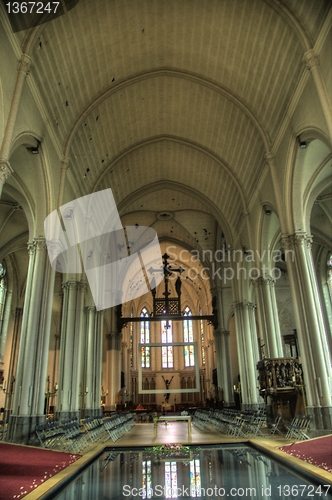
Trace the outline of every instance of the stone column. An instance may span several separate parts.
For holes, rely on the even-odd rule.
[[[224,321],[222,297],[222,290],[220,286],[216,290],[216,299],[218,323],[218,328],[214,332],[216,344],[216,362],[217,366],[218,388],[220,392],[222,390],[224,402],[228,405],[234,401],[233,395],[231,367],[230,360],[229,331],[226,330],[224,326]]]
[[[234,306],[239,364],[242,404],[244,409],[256,409],[259,405],[259,398],[257,386],[257,381],[258,373],[256,368],[258,360],[258,346],[254,314],[254,304],[247,302],[236,302]]]
[[[124,392],[125,390],[123,404],[126,404],[127,400],[127,393],[130,392],[128,383],[129,379],[129,364],[128,347],[128,343],[124,341],[123,340],[121,344],[122,348],[122,370],[124,373],[124,385],[125,383]]]
[[[103,310],[96,313],[96,322],[95,345],[95,367],[94,394],[93,407],[95,416],[102,414],[101,407],[101,399],[102,377],[102,359],[103,337],[104,311]]]
[[[277,305],[275,291],[275,280],[269,276],[262,276],[252,281],[256,289],[256,297],[258,308],[258,319],[261,333],[265,344],[264,353],[266,358],[274,358],[283,357],[283,352],[280,328],[277,309]]]
[[[96,368],[95,359],[95,348],[96,326],[96,310],[95,306],[90,306],[85,309],[87,317],[87,332],[85,342],[85,349],[83,373],[83,392],[85,395],[84,416],[93,416],[95,412],[95,392],[96,388],[95,379]]]
[[[305,395],[308,414],[314,415],[315,419],[314,423],[317,428],[331,429],[332,422],[331,383],[332,379],[331,364],[321,306],[316,277],[311,250],[312,239],[305,232],[296,232],[293,236],[282,236],[282,245],[285,250],[286,261],[290,279],[292,296],[295,311],[297,326],[297,336],[299,344],[300,356],[303,367],[303,373],[305,385]]]
[[[109,393],[107,397],[107,403],[106,410],[115,410],[118,403],[118,396],[121,389],[121,362],[122,332],[118,330],[117,317],[118,319],[118,308],[114,306],[111,310],[111,320],[110,325],[111,331],[106,336],[107,351],[106,354],[106,362],[107,372],[106,377]]]
[[[221,332],[221,347],[223,355],[222,368],[222,375],[224,386],[223,384],[224,396],[224,401],[226,406],[234,404],[234,395],[232,383],[231,357],[230,352],[229,340],[230,332],[224,328]]]
[[[108,379],[108,383],[109,391],[108,400],[112,410],[115,410],[117,405],[119,402],[118,395],[121,388],[121,346],[122,336],[121,332],[110,332],[107,336],[107,353]]]
[[[14,324],[12,342],[10,360],[7,381],[7,387],[5,401],[5,409],[4,420],[8,420],[11,413],[12,407],[12,403],[14,391],[16,375],[17,366],[18,352],[20,341],[21,330],[22,322],[23,309],[17,307],[15,311]]]
[[[83,313],[84,301],[84,296],[86,288],[86,283],[72,280],[62,285],[64,295],[63,302],[60,351],[58,385],[58,396],[56,416],[59,420],[76,416],[79,417],[80,395],[80,376],[82,359],[81,358],[81,345],[83,341],[84,323]]]
[[[55,274],[50,265],[47,252],[45,238],[36,238],[29,246],[29,263],[20,341],[12,416],[10,417],[8,436],[11,441],[27,444],[36,443],[35,432],[35,425],[45,420],[44,410],[47,369],[53,294]]]
[[[218,399],[223,397],[222,396],[222,391],[224,383],[223,379],[222,368],[222,358],[221,360],[222,354],[221,331],[220,329],[216,329],[215,331],[214,329],[214,340],[216,356],[217,381],[218,382],[217,393]]]

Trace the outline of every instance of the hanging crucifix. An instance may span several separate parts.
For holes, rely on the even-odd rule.
[[[172,268],[168,262],[169,257],[166,252],[163,256],[163,264],[164,284],[165,288],[163,294],[165,298],[156,298],[156,288],[151,289],[153,297],[153,317],[163,316],[176,315],[181,315],[181,304],[180,300],[181,294],[181,277],[184,270],[181,266],[178,268]],[[176,273],[180,273],[180,276],[178,276],[175,284],[175,288],[177,293],[177,297],[170,297],[169,284],[170,277]],[[151,274],[155,271],[152,267],[148,270]],[[166,326],[168,329],[168,320]]]
[[[171,383],[173,378],[174,378],[174,376],[169,380],[164,378],[164,376],[162,376],[163,379],[165,384],[166,390],[169,390],[170,386]],[[165,402],[167,403],[169,402],[170,392],[169,392],[165,394]]]

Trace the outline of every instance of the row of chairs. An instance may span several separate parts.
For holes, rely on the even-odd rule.
[[[98,441],[106,436],[105,443],[110,437],[114,442],[131,429],[135,422],[133,416],[128,412],[124,414],[117,414],[110,417],[104,416],[87,417],[80,422],[77,417],[66,419],[60,422],[52,419],[47,420],[44,424],[40,424],[36,426],[35,431],[41,447],[55,449],[63,449],[66,451],[80,452],[87,446]]]
[[[82,451],[89,443],[89,429],[83,425],[81,426],[76,416],[72,418],[65,419],[60,422],[55,419],[49,419],[43,424],[36,425],[35,431],[41,446],[44,448],[61,449],[78,452]],[[96,417],[95,419],[98,423],[101,417]]]
[[[135,425],[135,421],[133,415],[129,413],[114,415],[105,419],[103,423],[105,432],[106,431],[107,435],[103,442],[106,442],[110,437],[113,442],[117,441],[121,436],[130,431],[133,426]]]
[[[195,412],[193,420],[193,424],[202,430],[202,429],[217,431],[235,437],[243,436],[244,437],[255,437],[258,435],[263,435],[261,428],[266,425],[266,414],[264,410],[248,411],[242,412],[238,410],[227,409],[223,410],[202,410],[200,409]]]
[[[310,439],[307,433],[308,433],[311,421],[312,421],[312,415],[308,415],[298,414],[292,420],[289,426],[286,426],[287,430],[285,437],[287,439],[293,439],[297,441],[302,440],[306,440]]]

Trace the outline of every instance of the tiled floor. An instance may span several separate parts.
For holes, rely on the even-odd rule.
[[[239,438],[235,439],[218,432],[198,430],[193,424],[191,435],[188,435],[188,426],[186,421],[182,422],[169,422],[166,426],[164,422],[159,422],[157,431],[152,423],[144,423],[136,424],[129,433],[126,434],[113,444],[111,438],[105,443],[98,443],[90,446],[84,450],[82,458],[49,480],[43,485],[37,488],[33,493],[25,497],[26,500],[35,500],[42,499],[45,493],[74,473],[102,450],[106,447],[127,447],[132,448],[138,446],[142,446],[147,447],[167,443],[180,443],[186,445],[220,444],[227,443],[245,442],[249,441],[263,453],[267,453],[280,458],[286,463],[299,467],[315,475],[319,480],[323,481],[327,484],[332,484],[332,474],[329,474],[320,469],[298,459],[290,456],[276,449],[285,444],[290,444],[290,441],[286,441],[283,436],[277,435],[271,436],[270,431],[265,429],[262,436],[252,439]]]

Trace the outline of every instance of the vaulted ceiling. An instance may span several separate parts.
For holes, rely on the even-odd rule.
[[[80,0],[72,10],[49,23],[37,27],[33,33],[21,32],[14,34],[24,50],[30,47],[33,64],[31,75],[46,113],[58,147],[70,160],[68,180],[77,196],[111,187],[123,221],[154,226],[162,238],[182,242],[189,247],[214,248],[216,220],[222,221],[228,234],[235,233],[240,223],[242,214],[256,194],[258,185],[266,173],[264,154],[273,148],[287,119],[287,111],[305,69],[302,55],[315,44],[331,3],[327,0],[168,0],[127,1],[123,0]],[[164,212],[169,214],[167,222],[159,216]]]

